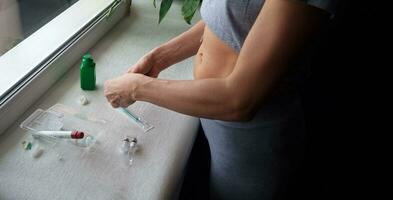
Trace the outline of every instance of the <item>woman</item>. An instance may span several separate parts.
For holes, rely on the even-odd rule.
[[[201,118],[201,123],[209,144],[211,152],[210,194],[213,199],[274,199],[285,187],[285,182],[301,158],[302,145],[304,134],[302,112],[295,82],[296,69],[293,64],[298,58],[326,19],[332,14],[333,0],[312,0],[303,2],[298,0],[204,0],[201,9],[202,20],[181,35],[154,49],[142,58],[123,75],[105,83],[105,95],[113,107],[125,107],[136,101],[145,101],[183,113]],[[159,73],[166,68],[195,54],[194,80],[179,81],[156,79]]]

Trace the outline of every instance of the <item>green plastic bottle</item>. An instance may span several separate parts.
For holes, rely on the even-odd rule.
[[[85,54],[83,57],[82,62],[80,68],[80,78],[81,86],[82,90],[95,90],[96,86],[96,79],[95,68],[95,64],[90,54]]]

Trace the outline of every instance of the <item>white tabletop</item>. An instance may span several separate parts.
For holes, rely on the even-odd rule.
[[[158,17],[158,10],[153,9],[152,1],[134,0],[132,5],[131,16],[124,19],[90,50],[96,63],[97,83],[97,90],[88,92],[80,90],[79,75],[79,62],[68,72],[33,106],[0,137],[0,200],[15,199],[43,200],[48,199],[117,199],[173,199],[176,195],[180,185],[184,168],[193,144],[199,122],[197,118],[184,115],[144,102],[137,102],[128,108],[156,127],[146,134],[120,114],[110,107],[103,95],[103,84],[105,80],[122,74],[144,54],[157,45],[164,42],[189,28],[180,15],[179,5],[175,2],[172,9],[161,25],[157,25]],[[97,137],[97,143],[88,148],[77,148],[71,144],[67,144],[52,148],[43,145],[44,153],[38,158],[32,158],[32,152],[23,148],[21,142],[31,137],[26,131],[19,128],[19,124],[27,117],[38,108],[46,109],[58,103],[63,104],[82,113],[106,120],[108,123],[99,126],[100,133]],[[130,166],[124,162],[124,157],[118,149],[124,135],[137,136],[140,149],[135,154],[134,164]],[[192,59],[188,59],[163,72],[159,77],[174,79],[192,79]],[[90,100],[89,104],[84,106],[79,104],[78,99],[82,94]],[[65,155],[62,160],[58,159],[58,153]]]

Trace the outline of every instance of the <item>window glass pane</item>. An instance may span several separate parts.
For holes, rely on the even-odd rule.
[[[78,0],[0,0],[0,56],[1,56],[37,30],[69,7]]]

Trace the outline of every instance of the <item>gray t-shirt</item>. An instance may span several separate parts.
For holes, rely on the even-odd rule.
[[[264,3],[264,0],[204,0],[201,7],[201,15],[203,20],[212,31],[222,40],[238,52],[239,52],[247,35],[255,21]],[[337,0],[296,0],[319,8],[328,12],[334,16]]]

